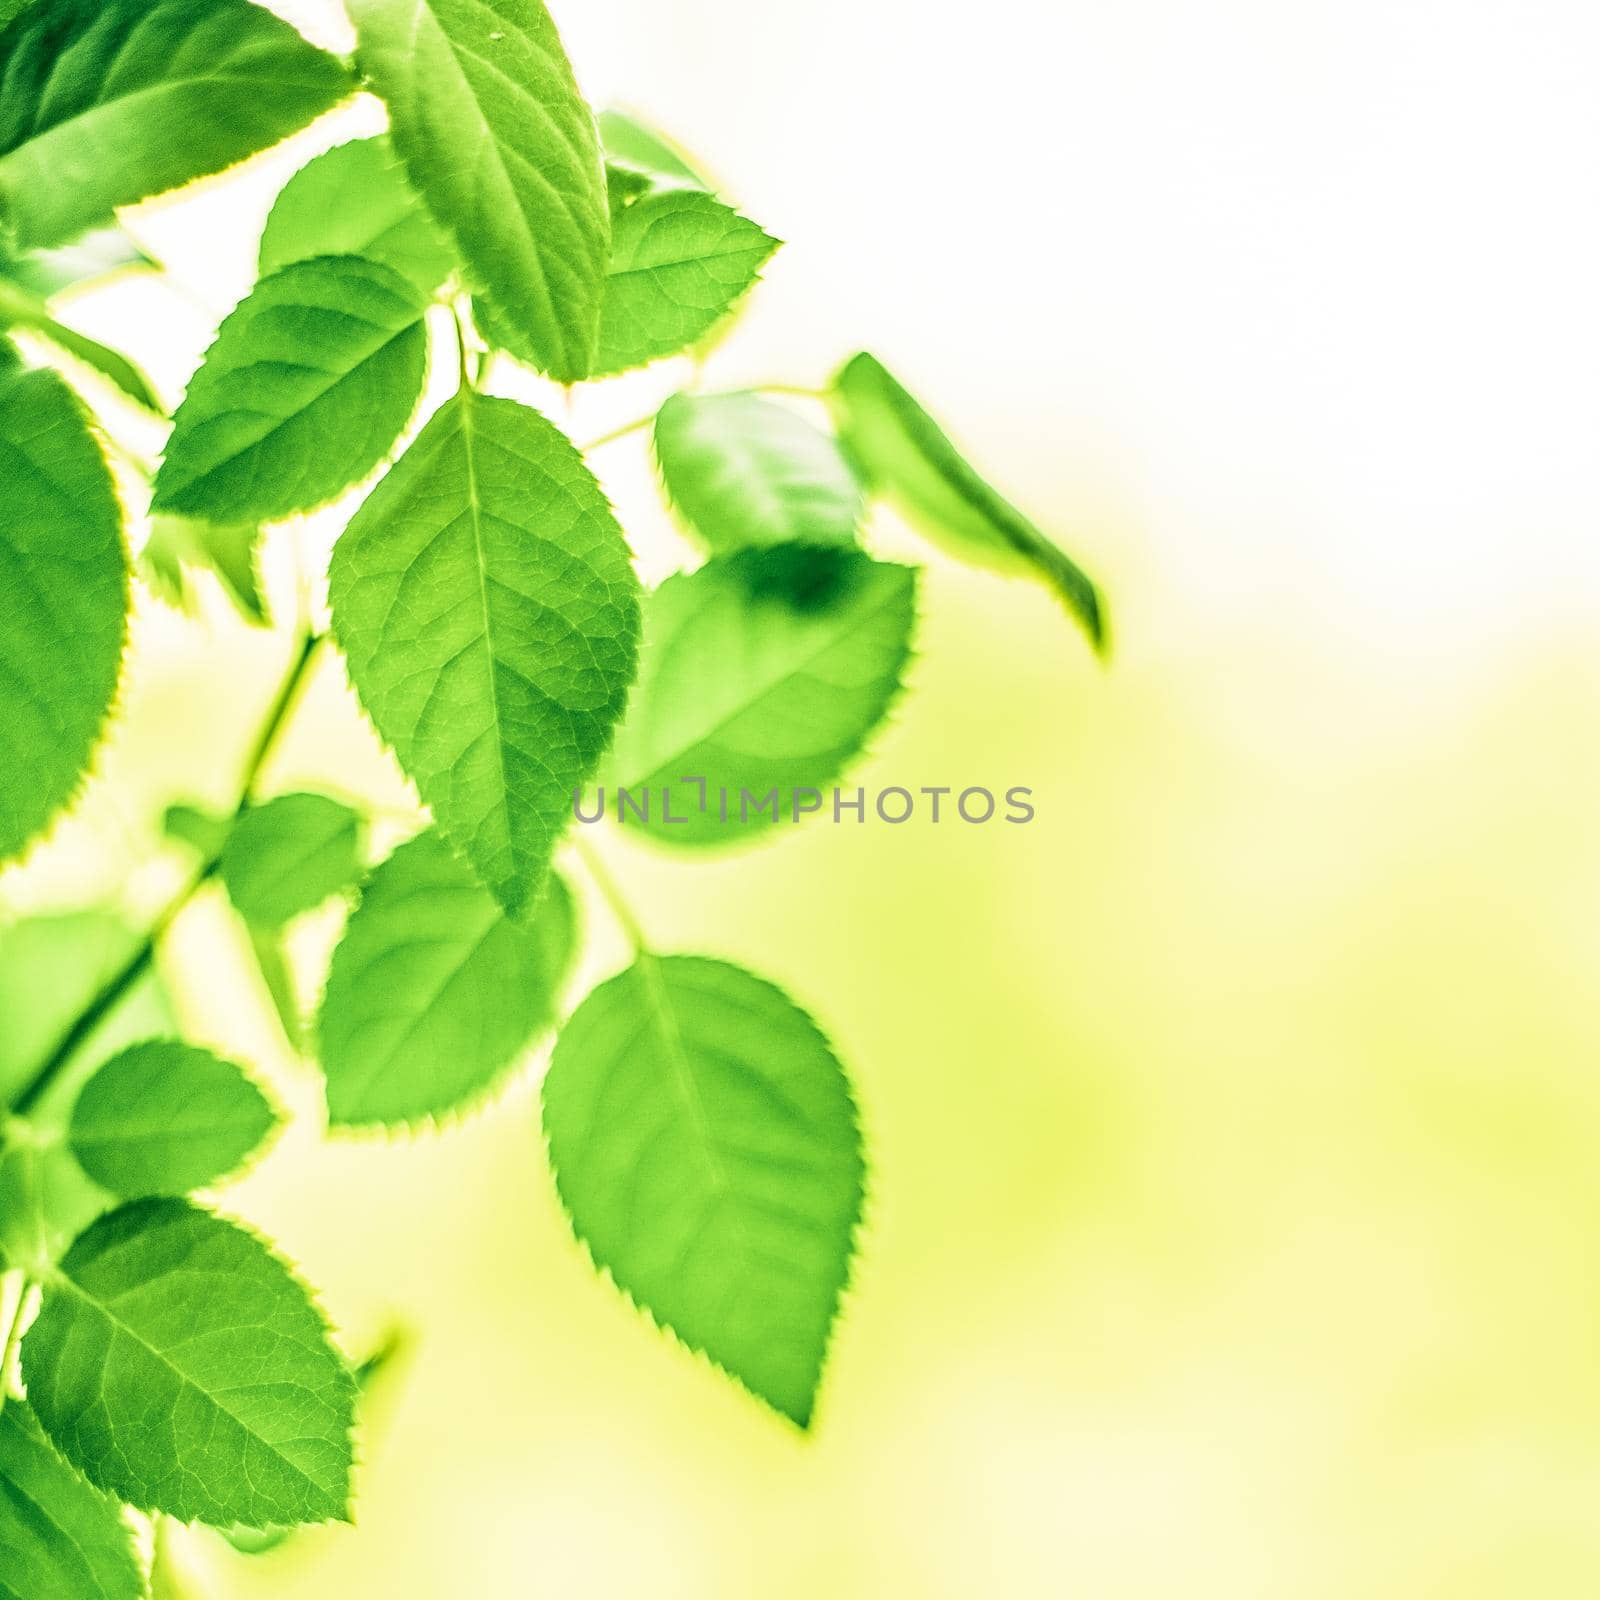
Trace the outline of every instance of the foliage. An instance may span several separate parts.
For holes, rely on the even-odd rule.
[[[317,1058],[331,1127],[415,1132],[469,1113],[554,1036],[542,1107],[556,1191],[591,1259],[649,1316],[800,1428],[812,1426],[832,1330],[851,1272],[869,1167],[849,1067],[819,1025],[773,983],[725,962],[655,951],[597,859],[576,848],[636,948],[630,965],[568,1011],[580,940],[575,898],[555,864],[585,790],[673,785],[773,796],[773,813],[628,820],[665,849],[751,843],[779,812],[840,779],[882,729],[912,659],[919,573],[869,553],[872,506],[887,499],[972,565],[1016,567],[1055,589],[1098,647],[1107,636],[1099,593],[1073,561],[993,489],[882,363],[857,355],[826,391],[680,392],[621,435],[650,426],[665,491],[702,559],[644,593],[624,531],[581,452],[551,419],[491,389],[511,361],[568,385],[704,352],[753,290],[778,241],[714,192],[699,163],[632,115],[589,111],[542,0],[352,0],[353,69],[248,0],[30,0],[0,31],[0,329],[0,425],[0,863],[23,859],[95,775],[123,672],[135,579],[186,605],[209,571],[254,625],[271,625],[256,559],[293,518],[369,484],[334,546],[314,622],[281,627],[288,668],[226,810],[173,794],[164,828],[189,880],[142,934],[98,913],[0,928],[0,1260],[10,1334],[0,1355],[0,1594],[121,1600],[145,1586],[128,1511],[207,1523],[247,1550],[349,1512],[357,1381],[308,1289],[273,1250],[208,1198],[269,1144],[281,1114],[244,1065],[183,1038],[153,975],[156,948],[199,891],[218,885],[292,1043]],[[145,502],[134,461],[108,465],[106,426],[126,400],[161,416],[162,399],[129,359],[63,323],[58,294],[113,272],[161,270],[115,226],[116,209],[226,169],[301,128],[361,86],[385,103],[389,131],[317,155],[285,184],[264,226],[256,285],[221,323],[175,415]],[[418,792],[427,816],[396,849],[362,803],[311,792],[261,794],[261,772],[316,663],[336,648],[360,704]],[[296,919],[334,907],[345,923],[309,1027],[285,952]],[[428,370],[457,374],[456,391],[419,418]]]

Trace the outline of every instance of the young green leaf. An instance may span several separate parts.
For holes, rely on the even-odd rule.
[[[594,991],[563,1029],[544,1088],[544,1122],[559,1191],[578,1236],[619,1287],[684,1340],[802,1428],[808,1424],[862,1209],[864,1161],[855,1110],[845,1072],[817,1026],[776,987],[735,966],[699,958],[642,956],[634,966]]]
[[[0,34],[0,217],[20,247],[56,245],[111,217],[113,209],[222,170],[287,136],[344,97],[353,87],[345,68],[271,13],[245,0],[42,0],[25,8]]]
[[[605,153],[611,162],[649,177],[710,191],[714,187],[696,170],[688,156],[663,135],[651,129],[635,116],[615,109],[608,109],[599,113],[598,124]]]
[[[402,274],[430,295],[454,269],[453,252],[411,187],[386,137],[375,137],[342,144],[313,159],[286,183],[267,218],[260,246],[259,270],[263,278],[297,261],[323,256],[350,255],[381,263]]]
[[[863,352],[852,359],[835,378],[835,392],[841,437],[876,491],[890,499],[914,527],[967,562],[999,571],[1030,571],[1053,587],[1100,652],[1109,647],[1103,608],[1096,586],[1069,557],[987,483],[962,456],[931,416],[874,357]]]
[[[107,466],[76,397],[56,374],[0,363],[0,593],[7,597],[0,611],[0,862],[18,854],[71,798],[84,774],[116,692],[126,629],[128,576],[118,503]]]
[[[489,1092],[551,1022],[573,951],[574,917],[571,896],[554,875],[529,927],[512,922],[437,833],[430,831],[407,843],[376,870],[331,963],[319,1028],[330,1123],[342,1127],[413,1125],[458,1111]]]
[[[109,1192],[126,1200],[149,1195],[179,1195],[212,1185],[233,1174],[270,1136],[278,1120],[268,1100],[239,1067],[202,1049],[169,1039],[148,1041],[117,1054],[96,1072],[79,1094],[68,1127],[69,1147],[87,1175]]]
[[[721,320],[757,280],[760,270],[780,243],[754,224],[706,193],[683,189],[653,192],[625,208],[617,218],[593,370],[595,376],[615,374],[685,350]]]
[[[154,489],[153,508],[233,522],[273,520],[323,504],[356,482],[380,462],[416,410],[426,371],[426,292],[390,268],[351,255],[296,262],[261,282],[223,323],[179,410]]]
[[[23,1374],[30,1401],[55,1446],[96,1485],[140,1509],[216,1525],[267,1526],[347,1519],[355,1384],[317,1308],[290,1270],[250,1233],[181,1200],[158,1198],[131,1202],[95,1223],[74,1243],[45,1287],[41,1312],[23,1341]]]
[[[714,552],[793,542],[812,544],[853,544],[862,511],[861,487],[835,441],[786,407],[747,393],[707,396],[678,394],[663,404],[654,424],[654,447],[667,492],[680,513]]]
[[[0,328],[20,328],[35,333],[99,372],[137,404],[163,416],[164,410],[149,381],[134,363],[120,353],[56,320],[43,300],[20,284],[0,274]]]
[[[513,917],[524,918],[537,902],[556,840],[571,817],[573,792],[592,777],[624,704],[637,662],[638,586],[620,530],[602,493],[569,440],[538,414],[516,403],[464,391],[440,410],[354,517],[335,549],[329,577],[333,624],[363,704],[432,809],[438,825]]]
[[[811,591],[797,594],[788,581],[773,581],[769,563],[795,554],[794,550],[746,550],[669,579],[647,600],[639,681],[601,779],[641,800],[650,791],[648,822],[623,806],[624,819],[664,842],[682,845],[727,843],[817,807],[799,792],[825,789],[864,747],[900,687],[915,619],[915,572],[907,567],[875,562],[857,550],[808,551],[821,566]]]
[[[349,807],[326,796],[310,793],[282,795],[247,811],[232,828],[220,855],[221,878],[235,907],[248,923],[267,929],[277,928],[353,885],[360,875],[363,832],[361,817]]]
[[[129,1527],[119,1505],[86,1482],[57,1454],[44,1435],[27,1402],[10,1397],[0,1416],[0,1600],[141,1600],[147,1591]]]
[[[609,214],[595,128],[543,0],[352,0],[359,66],[389,107],[392,143],[429,210],[451,236],[473,287],[486,293],[518,340],[511,349],[565,383],[589,376],[608,249]]]
[[[270,620],[256,560],[262,531],[257,522],[216,523],[204,518],[190,518],[172,514],[158,514],[152,518],[150,533],[137,559],[140,575],[159,598],[191,614],[199,607],[193,576],[196,571],[210,572],[244,620],[255,626],[264,626]]]

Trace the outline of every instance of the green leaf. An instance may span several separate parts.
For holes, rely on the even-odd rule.
[[[863,352],[852,359],[834,381],[841,437],[875,491],[890,499],[916,529],[970,564],[999,571],[1030,572],[1050,584],[1102,654],[1109,644],[1102,601],[1094,584],[1071,559],[987,483],[963,457],[931,416],[874,357]]]
[[[667,492],[681,514],[713,551],[788,543],[852,545],[862,512],[862,489],[834,440],[785,407],[746,393],[709,396],[677,395],[668,400],[657,415],[654,431],[655,451]]]
[[[140,1600],[146,1591],[131,1532],[118,1504],[95,1489],[64,1462],[48,1442],[26,1401],[10,1398],[0,1417],[0,1600]]]
[[[646,956],[587,998],[562,1031],[544,1087],[544,1123],[561,1196],[577,1234],[620,1287],[661,1322],[800,1427],[808,1426],[862,1208],[864,1163],[855,1110],[845,1072],[818,1027],[776,987],[736,967],[708,959]]]
[[[413,282],[381,264],[345,255],[297,262],[261,282],[223,323],[179,410],[154,489],[153,507],[230,522],[270,521],[323,504],[358,481],[384,458],[416,409],[427,369],[426,296]]]
[[[376,261],[402,274],[430,296],[454,268],[453,253],[410,185],[386,137],[374,137],[339,145],[312,160],[286,183],[269,214],[260,244],[260,273],[265,277],[297,261],[323,256],[350,255]]]
[[[757,226],[711,196],[694,190],[668,190],[648,195],[625,208],[617,217],[593,376],[618,373],[684,350],[712,329],[756,282],[761,268],[780,243]]]
[[[117,689],[125,635],[128,579],[119,505],[99,445],[91,435],[83,410],[64,382],[53,373],[0,365],[0,595],[7,597],[0,611],[0,862],[17,854],[71,800],[83,777]]]
[[[355,1384],[306,1289],[262,1243],[242,1229],[181,1200],[136,1200],[96,1222],[72,1247],[45,1288],[41,1313],[23,1340],[23,1374],[34,1409],[56,1447],[96,1485],[142,1510],[217,1525],[267,1526],[347,1519]]]
[[[168,806],[163,815],[163,831],[168,838],[188,846],[206,860],[219,856],[231,830],[232,820],[226,815],[195,805],[181,803]]]
[[[28,7],[0,33],[0,217],[22,247],[55,245],[110,219],[113,209],[217,172],[292,133],[350,92],[352,85],[344,67],[272,14],[244,0],[53,0]]]
[[[713,187],[694,167],[689,157],[665,136],[647,126],[635,116],[615,109],[607,109],[599,114],[598,123],[604,150],[610,161],[656,179],[663,179],[707,190]]]
[[[554,875],[530,926],[513,923],[437,834],[429,831],[403,846],[375,872],[332,960],[320,1022],[321,1057],[326,1079],[330,1123],[335,1126],[412,1125],[459,1111],[491,1091],[554,1019],[557,999],[574,951],[574,911],[566,886]]]
[[[828,788],[866,744],[900,687],[915,619],[916,576],[912,569],[873,561],[857,550],[806,551],[819,565],[811,589],[797,593],[784,567],[775,581],[770,562],[797,554],[791,549],[743,551],[667,580],[647,601],[639,681],[601,780],[640,799],[650,790],[649,820],[623,806],[623,818],[663,842],[687,846],[728,843],[756,832],[777,820],[757,803],[775,789],[779,817],[796,822],[800,791]],[[662,787],[671,789],[669,823],[662,804]],[[706,804],[702,810],[700,788],[686,779],[704,780]],[[727,793],[726,820],[719,791]]]
[[[35,333],[101,373],[126,395],[142,407],[161,415],[165,412],[148,379],[126,356],[56,321],[43,300],[19,284],[0,274],[0,328],[21,328]]]
[[[543,0],[352,0],[359,66],[389,108],[392,141],[417,191],[453,240],[473,289],[485,292],[520,339],[512,349],[562,382],[588,377],[596,336],[610,229],[606,195],[595,129]]]
[[[265,929],[274,929],[352,886],[360,876],[363,830],[360,815],[338,801],[312,792],[283,795],[245,812],[232,828],[219,858],[222,880],[236,909],[248,922]]]
[[[267,1099],[238,1066],[201,1049],[170,1039],[148,1041],[123,1051],[100,1068],[79,1093],[68,1128],[69,1148],[86,1173],[109,1193],[129,1199],[150,1195],[179,1195],[217,1183],[235,1173],[271,1134],[279,1121]]]
[[[198,571],[210,572],[244,620],[257,627],[269,624],[268,608],[257,564],[262,529],[255,521],[223,523],[171,514],[158,514],[152,518],[150,533],[138,557],[140,574],[158,598],[191,614],[199,608],[192,574]]]
[[[573,792],[591,778],[623,708],[637,660],[638,588],[623,539],[604,496],[569,440],[525,406],[464,391],[442,408],[357,513],[335,549],[329,574],[333,625],[363,704],[428,803],[441,830],[514,918],[529,914],[539,896],[555,843],[571,817]]]

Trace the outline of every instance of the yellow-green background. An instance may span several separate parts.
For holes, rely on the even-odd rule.
[[[1119,649],[1103,672],[1043,592],[934,564],[913,685],[860,781],[1033,786],[1032,827],[811,827],[758,854],[710,866],[609,849],[660,944],[730,955],[781,981],[825,1022],[854,1069],[872,1146],[871,1215],[813,1438],[800,1438],[647,1328],[591,1273],[558,1217],[535,1125],[535,1065],[495,1109],[428,1140],[321,1144],[302,1129],[223,1202],[267,1228],[315,1281],[354,1350],[398,1316],[416,1331],[411,1357],[378,1397],[359,1484],[359,1523],[250,1564],[198,1536],[181,1551],[211,1596],[926,1600],[1589,1597],[1600,1588],[1600,244],[1594,216],[1598,23],[1578,0],[1067,0],[811,0],[570,0],[557,9],[588,91],[637,103],[701,152],[753,215],[790,242],[707,381],[814,380],[862,343],[897,367],[989,469],[1108,584]],[[79,816],[0,895],[14,911],[104,897],[146,914],[179,870],[151,847],[150,813],[187,793],[223,799],[284,647],[231,626],[219,605],[195,624],[146,608],[119,730]],[[224,310],[248,285],[255,231],[276,184],[316,148],[376,124],[368,106],[221,183],[132,219],[183,280]],[[285,1061],[216,906],[182,923],[168,963],[197,1034],[247,1056],[310,1107],[315,1082]],[[274,773],[404,804],[404,791],[328,673]],[[79,323],[135,350],[176,394],[206,338],[205,317],[170,291],[134,282],[79,302]],[[675,554],[637,439],[596,457],[653,574]],[[650,407],[671,370],[575,401],[529,389],[585,437]],[[596,905],[586,978],[623,954]],[[317,919],[299,937],[308,972],[337,929]],[[337,42],[329,5],[283,7]],[[296,535],[314,552],[340,516]],[[879,548],[913,548],[885,521]]]

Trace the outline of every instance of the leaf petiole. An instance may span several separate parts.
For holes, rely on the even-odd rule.
[[[642,956],[649,953],[649,946],[640,923],[631,906],[603,859],[584,839],[574,837],[571,841],[574,850],[611,913],[638,955]]]

